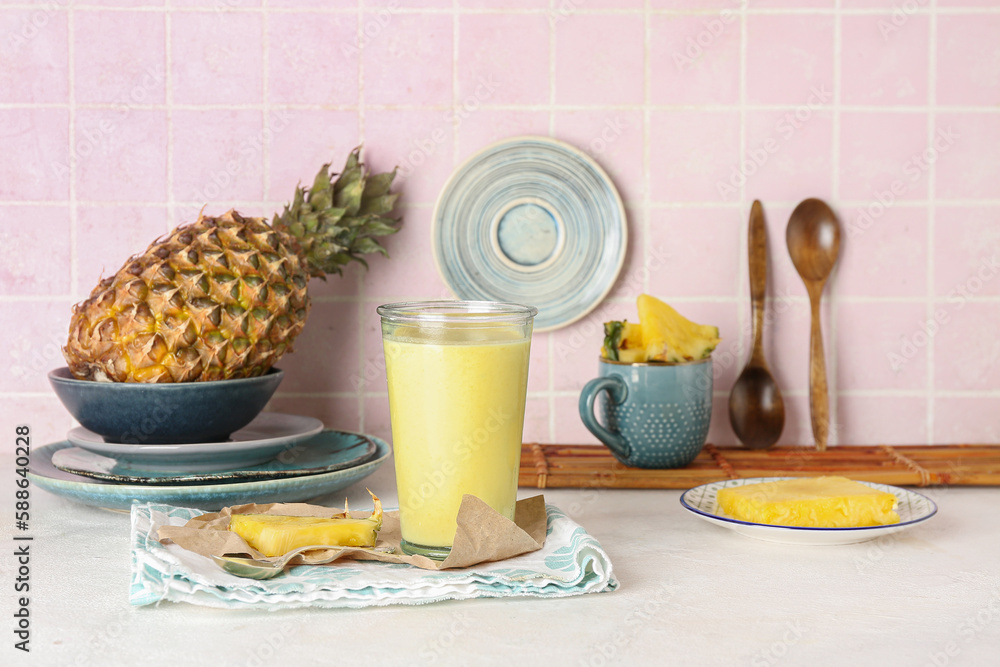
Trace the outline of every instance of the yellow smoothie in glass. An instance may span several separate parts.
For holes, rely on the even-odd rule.
[[[514,517],[524,414],[530,336],[511,328],[447,329],[427,330],[404,326],[383,333],[402,536],[407,543],[433,547],[451,547],[456,529],[456,519],[463,494],[473,494],[510,519]]]

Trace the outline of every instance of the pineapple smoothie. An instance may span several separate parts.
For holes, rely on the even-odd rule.
[[[514,517],[524,414],[531,326],[462,328],[386,325],[383,319],[383,336],[403,546],[408,551],[443,557],[452,544],[456,530],[456,519],[464,493],[474,495],[508,518]]]

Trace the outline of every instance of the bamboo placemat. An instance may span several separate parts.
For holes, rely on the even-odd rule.
[[[821,452],[805,447],[780,447],[767,450],[751,450],[735,447],[716,447],[708,443],[693,463],[682,469],[649,470],[627,467],[617,461],[606,447],[591,445],[546,445],[527,443],[523,445],[519,479],[520,486],[543,488],[634,488],[685,489],[706,483],[728,479],[779,476],[809,476],[832,474],[871,482],[912,486],[947,485],[1000,485],[1000,445],[837,446]]]

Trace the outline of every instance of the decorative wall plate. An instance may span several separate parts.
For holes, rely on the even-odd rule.
[[[442,190],[433,215],[432,238],[435,260],[443,279],[459,299],[511,302],[538,307],[534,330],[543,331],[563,327],[583,317],[602,301],[611,289],[623,265],[627,244],[627,227],[624,207],[620,196],[607,174],[593,159],[571,145],[546,137],[517,137],[488,146],[457,169]]]

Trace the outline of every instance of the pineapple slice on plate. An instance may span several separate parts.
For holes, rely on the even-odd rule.
[[[717,494],[717,501],[720,509],[734,519],[754,523],[785,526],[835,528],[852,528],[895,524],[901,520],[895,510],[897,500],[894,495],[839,476],[770,481],[720,489]]]

